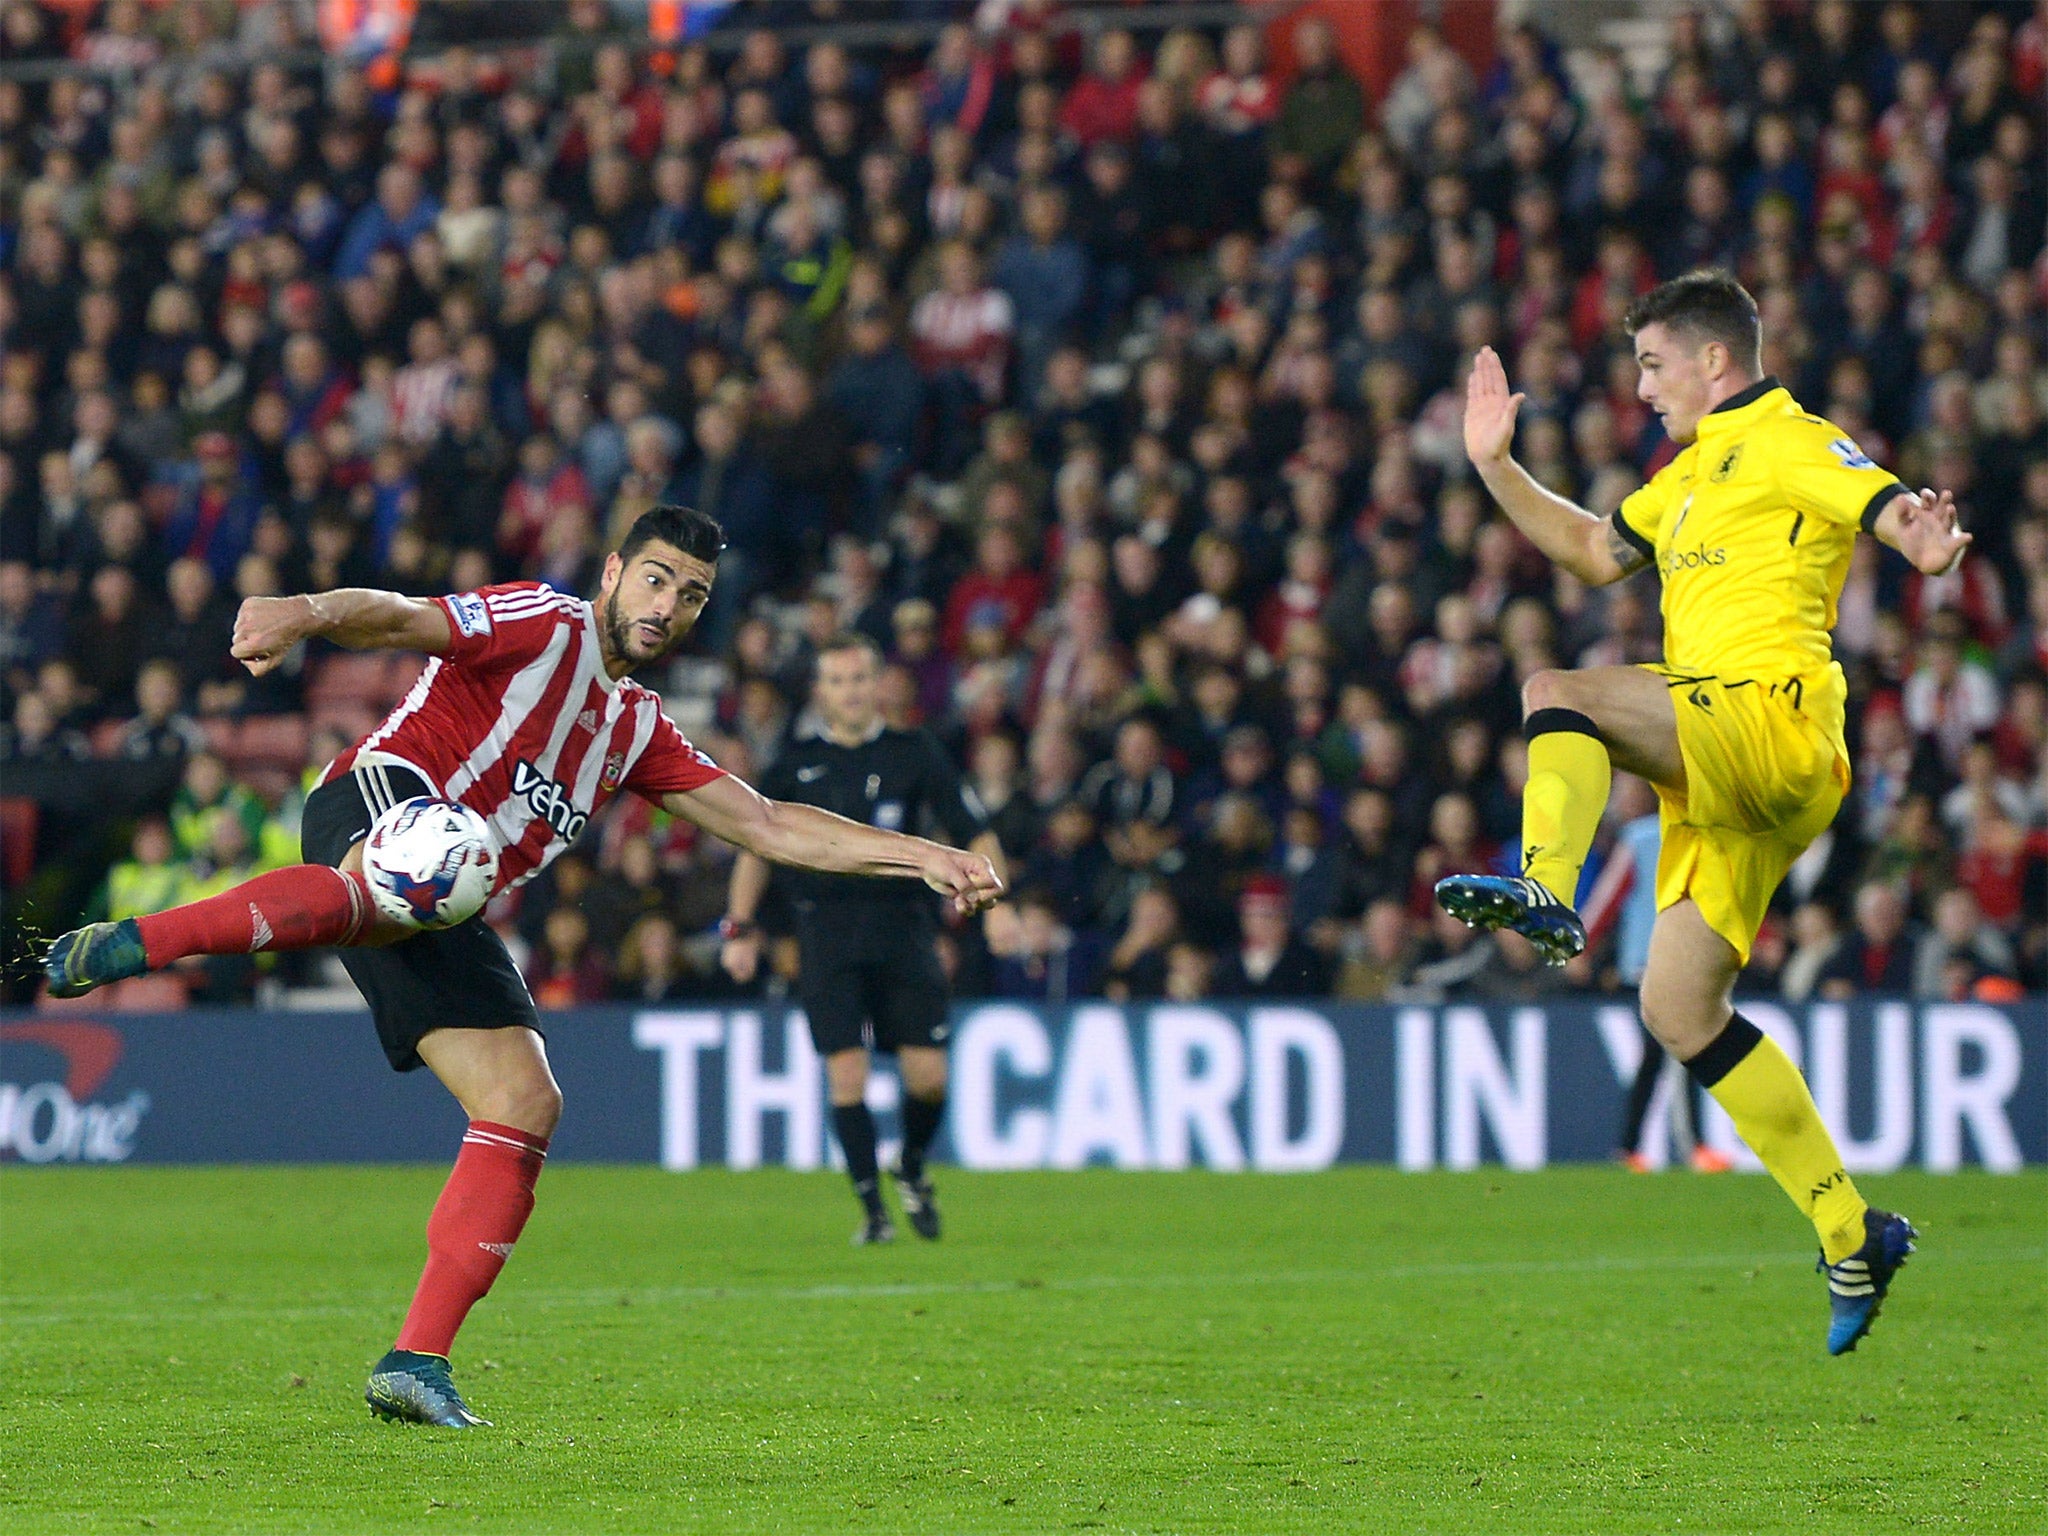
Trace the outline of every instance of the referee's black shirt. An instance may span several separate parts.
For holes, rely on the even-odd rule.
[[[808,804],[882,829],[920,835],[933,823],[950,843],[963,847],[988,828],[986,810],[931,732],[890,730],[879,723],[863,742],[847,748],[822,735],[801,736],[787,746],[761,780],[760,791],[772,799]],[[928,920],[936,916],[935,896],[919,879],[833,875],[786,867],[776,870],[776,878],[802,919],[813,924],[842,915],[855,922]]]

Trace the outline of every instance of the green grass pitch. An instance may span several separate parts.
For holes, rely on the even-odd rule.
[[[852,1250],[853,1201],[834,1175],[553,1168],[516,1257],[457,1345],[457,1380],[495,1429],[463,1434],[374,1423],[359,1397],[367,1366],[389,1344],[423,1255],[422,1226],[443,1170],[413,1168],[12,1170],[0,1189],[0,1530],[39,1531],[1283,1532],[2048,1531],[2048,1176],[1886,1177],[1866,1187],[1919,1222],[1924,1239],[1870,1340],[1841,1361],[1823,1354],[1824,1292],[1802,1224],[1766,1179],[1584,1170],[1411,1176],[1364,1168],[1296,1177],[1116,1174],[938,1176],[951,1229],[942,1244]]]

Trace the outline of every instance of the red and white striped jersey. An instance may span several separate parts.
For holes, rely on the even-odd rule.
[[[438,794],[477,810],[493,832],[499,856],[497,890],[523,883],[576,840],[593,814],[623,789],[655,801],[667,793],[695,791],[725,772],[688,742],[663,710],[659,696],[628,678],[615,681],[606,673],[591,603],[524,581],[433,599],[448,617],[452,641],[447,655],[432,658],[411,690],[379,727],[334,760],[321,777],[327,783],[363,764],[396,763],[416,771]]]

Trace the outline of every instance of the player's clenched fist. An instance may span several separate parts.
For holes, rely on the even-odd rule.
[[[978,913],[995,903],[1003,893],[1004,887],[987,856],[956,849],[936,847],[923,872],[925,883],[934,890],[950,898],[958,911],[967,915]]]
[[[261,676],[280,664],[293,646],[313,632],[315,614],[308,598],[302,597],[251,597],[244,600],[237,612],[230,654],[246,666],[252,675]]]

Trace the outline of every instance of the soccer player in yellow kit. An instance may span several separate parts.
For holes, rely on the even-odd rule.
[[[1470,378],[1464,432],[1469,459],[1512,520],[1548,557],[1591,586],[1617,582],[1654,563],[1663,581],[1664,664],[1537,672],[1524,687],[1529,776],[1523,799],[1523,875],[1453,875],[1437,885],[1438,902],[1472,926],[1514,928],[1559,966],[1584,949],[1585,930],[1570,905],[1618,765],[1657,787],[1662,827],[1656,922],[1639,998],[1645,1023],[1729,1113],[1741,1135],[1818,1230],[1830,1293],[1829,1353],[1849,1352],[1866,1332],[1917,1234],[1904,1217],[1870,1208],[1856,1190],[1795,1066],[1776,1044],[1731,1007],[1730,994],[1775,889],[1795,858],[1832,821],[1851,782],[1844,736],[1845,676],[1832,656],[1830,634],[1857,530],[1872,533],[1928,574],[1951,570],[1968,546],[1948,494],[1911,493],[1829,421],[1806,413],[1760,365],[1760,327],[1754,299],[1725,272],[1695,272],[1640,296],[1626,317],[1640,370],[1639,396],[1656,411],[1681,453],[1607,519],[1598,518],[1540,486],[1510,455],[1519,404],[1492,349],[1479,352]]]

